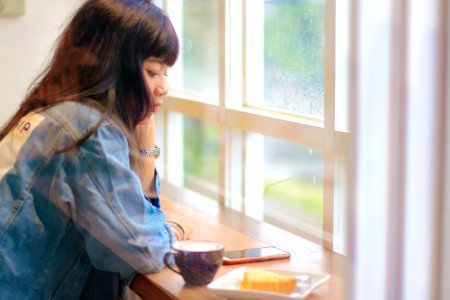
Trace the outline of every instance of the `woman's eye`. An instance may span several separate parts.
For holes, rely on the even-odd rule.
[[[147,69],[147,73],[150,77],[154,77],[158,75],[158,74],[152,71],[148,70]]]

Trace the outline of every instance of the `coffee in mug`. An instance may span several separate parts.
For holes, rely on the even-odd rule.
[[[182,276],[186,284],[196,286],[206,285],[212,281],[222,263],[224,251],[224,246],[219,243],[210,241],[187,240],[173,243],[171,251],[165,254],[164,259],[164,263],[168,268]],[[169,263],[169,258],[173,256],[177,269]]]

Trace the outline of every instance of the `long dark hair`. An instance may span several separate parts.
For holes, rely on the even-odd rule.
[[[145,59],[151,56],[159,58],[168,66],[172,66],[178,57],[179,45],[177,35],[169,19],[164,12],[150,1],[140,0],[88,0],[81,6],[59,38],[53,57],[49,65],[36,80],[16,113],[2,129],[0,133],[0,141],[13,128],[23,116],[32,111],[46,108],[64,101],[73,101],[82,102],[98,107],[103,113],[103,119],[109,117],[120,121],[122,126],[132,132],[137,124],[151,113],[153,104],[153,97],[147,89],[144,80],[142,66]],[[77,145],[83,142],[98,128],[94,127]]]

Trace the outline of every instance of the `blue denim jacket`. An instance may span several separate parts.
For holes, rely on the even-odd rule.
[[[100,113],[95,109],[74,102],[66,102],[46,110],[26,115],[0,144],[0,299],[79,299],[82,291],[91,283],[86,280],[93,270],[114,274],[119,274],[121,278],[129,278],[136,272],[146,273],[159,271],[163,266],[163,255],[167,252],[175,238],[157,202],[153,203],[145,198],[138,176],[130,169],[128,142],[124,133],[111,122],[104,121],[96,131],[81,147],[67,152],[57,152],[71,145],[100,120]]]

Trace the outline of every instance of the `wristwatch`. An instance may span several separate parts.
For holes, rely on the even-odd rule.
[[[156,160],[160,155],[160,148],[158,143],[155,143],[155,148],[153,149],[139,149],[139,155],[143,157],[152,156],[154,156]]]

